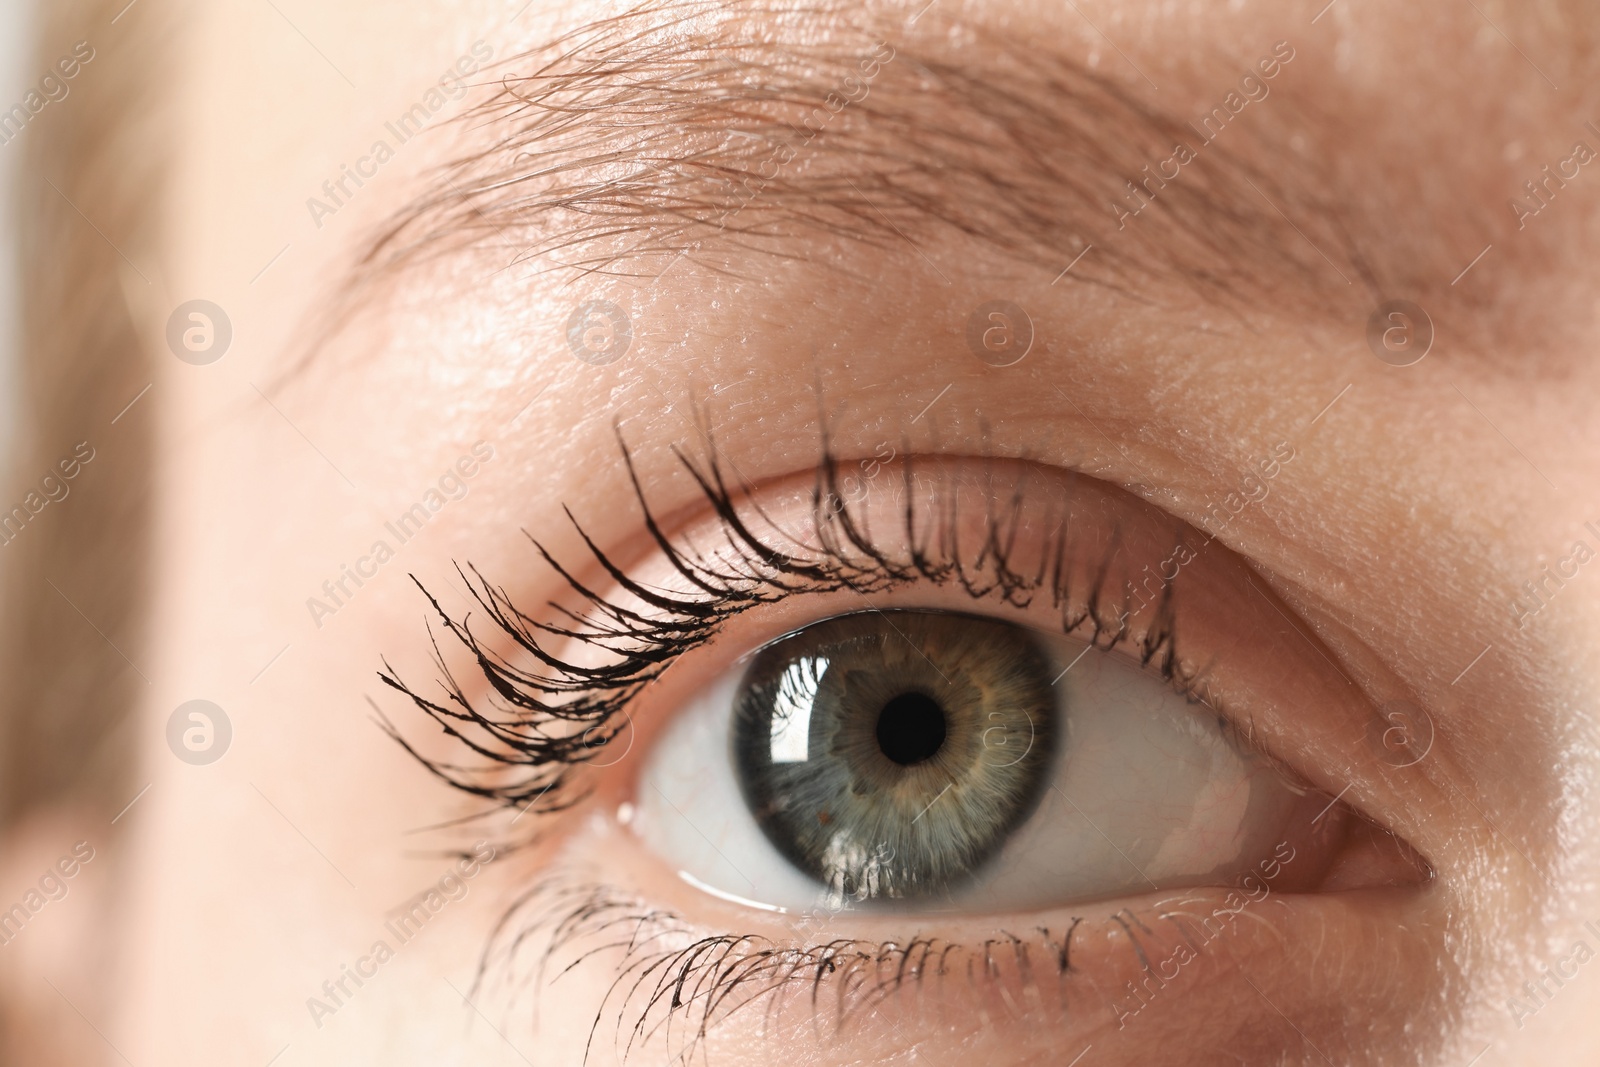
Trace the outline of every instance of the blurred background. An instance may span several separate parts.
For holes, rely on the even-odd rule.
[[[18,342],[18,270],[16,232],[14,222],[14,179],[25,134],[0,147],[0,469],[9,458],[15,422],[14,356]],[[32,0],[0,0],[0,100],[8,107],[22,96],[31,80],[26,72],[33,48]]]

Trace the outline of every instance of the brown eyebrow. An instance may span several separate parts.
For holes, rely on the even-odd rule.
[[[1319,142],[1296,133],[1331,128],[1291,90],[1299,70],[1285,62],[1270,80],[1253,65],[1275,42],[1262,40],[1247,60],[1218,60],[1215,87],[1188,119],[1156,108],[1122,83],[1040,45],[962,23],[972,42],[952,55],[937,9],[915,27],[826,3],[804,10],[656,0],[497,65],[500,81],[456,123],[467,148],[379,231],[358,260],[358,284],[467,248],[488,253],[498,264],[654,278],[684,257],[726,271],[737,254],[805,256],[802,237],[843,238],[909,256],[943,233],[964,236],[1047,271],[1154,300],[1174,283],[1247,317],[1258,309],[1349,318],[1394,293],[1447,295],[1456,255],[1436,241],[1375,266],[1382,229],[1357,189],[1331,187],[1327,162],[1288,145]],[[1233,113],[1222,104],[1247,73],[1267,90],[1265,99]],[[1175,145],[1188,145],[1197,158],[1165,179]]]

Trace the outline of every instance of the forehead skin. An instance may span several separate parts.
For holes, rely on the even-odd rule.
[[[1463,1063],[1492,1043],[1491,1062],[1584,1062],[1600,1051],[1600,986],[1575,982],[1522,1031],[1510,1027],[1502,1002],[1600,911],[1593,711],[1600,680],[1600,580],[1585,574],[1520,630],[1510,603],[1600,517],[1592,241],[1599,174],[1582,169],[1522,229],[1506,201],[1567,157],[1600,107],[1583,97],[1591,20],[1556,5],[1332,4],[1266,3],[977,3],[881,13],[908,56],[1007,75],[999,41],[1050,50],[1156,110],[1199,117],[1281,39],[1296,49],[1268,99],[1243,109],[1237,151],[1267,205],[1239,222],[1298,269],[1235,265],[1230,302],[1162,273],[1160,199],[1130,225],[1126,274],[1057,277],[1079,251],[1068,244],[1054,262],[1012,235],[966,231],[889,195],[845,230],[798,226],[743,252],[719,240],[655,280],[551,270],[503,254],[556,231],[512,218],[510,235],[381,277],[356,303],[335,301],[372,238],[440,183],[434,167],[485,151],[492,129],[447,129],[407,144],[319,227],[306,205],[480,39],[504,60],[617,9],[536,2],[516,17],[488,2],[427,10],[361,3],[242,5],[137,12],[182,26],[186,62],[174,72],[182,132],[165,257],[135,298],[155,345],[173,305],[200,296],[226,308],[235,336],[226,358],[205,368],[167,360],[149,399],[161,428],[156,634],[145,706],[149,793],[121,843],[132,866],[115,1042],[135,1063],[266,1062],[287,1043],[298,1062],[429,1062],[465,1050],[515,1063],[491,1029],[468,1028],[459,1008],[494,908],[462,909],[363,994],[362,1022],[320,1032],[307,1027],[302,1000],[374,935],[372,918],[438,876],[440,860],[408,854],[405,833],[450,809],[370,723],[365,702],[382,656],[415,661],[426,635],[410,572],[445,583],[452,558],[514,581],[530,564],[518,527],[571,550],[558,505],[568,504],[603,544],[636,537],[612,426],[654,446],[647,461],[668,510],[695,499],[662,459],[666,444],[701,445],[700,409],[745,477],[779,478],[815,463],[819,385],[845,458],[909,434],[919,448],[1017,455],[1088,470],[1194,522],[1277,440],[1294,441],[1299,457],[1264,505],[1246,510],[1223,534],[1326,641],[1431,708],[1464,802],[1415,817],[1443,838],[1483,842],[1477,876],[1458,885],[1461,953],[1485,974],[1446,1045]],[[304,603],[479,439],[496,449],[471,491],[334,617],[314,627]],[[1404,370],[1375,360],[1364,334],[1377,294],[1420,298],[1435,311],[1435,350]],[[225,761],[199,769],[172,760],[162,736],[171,708],[199,696],[227,708],[237,739]],[[993,298],[1027,307],[1037,334],[1027,361],[1001,372],[974,360],[963,339],[971,310]],[[574,304],[594,295],[627,307],[635,336],[626,360],[599,368],[572,359],[563,330]],[[865,19],[751,12],[745,30],[789,42],[865,41]],[[1118,240],[1115,217],[1062,207],[1086,243]],[[885,69],[882,99],[907,98],[923,73],[908,62]],[[811,164],[824,176],[849,172],[836,158]]]

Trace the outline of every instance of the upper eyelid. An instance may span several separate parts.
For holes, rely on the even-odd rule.
[[[516,650],[539,662],[532,670],[512,664],[492,639],[484,642],[465,623],[454,619],[423,589],[446,631],[459,640],[490,680],[492,694],[531,712],[550,713],[555,706],[541,699],[538,670],[554,671],[554,687],[543,694],[567,692],[609,693],[604,700],[590,699],[580,718],[592,730],[617,730],[611,712],[624,706],[680,652],[712,635],[722,619],[708,616],[696,622],[693,612],[673,623],[666,646],[656,649],[653,659],[623,674],[608,670],[597,673],[561,662],[539,643],[541,637],[572,638],[575,634],[563,624],[539,620],[523,614],[505,592],[469,566],[461,575],[504,636],[509,636]],[[513,756],[508,763],[536,763],[548,772],[508,784],[483,785],[452,767],[424,757],[385,719],[384,729],[437,776],[465,790],[525,810],[553,793],[555,798],[544,806],[568,804],[559,789],[570,779],[569,769],[597,745],[586,737],[550,736],[483,715],[440,655],[447,698],[442,704],[408,685],[386,664],[380,680],[409,698],[417,708],[446,728],[474,726],[488,735],[484,742],[468,741],[469,748],[480,757],[492,757],[497,745],[531,745],[539,760]],[[713,507],[732,530],[742,531],[741,543],[760,546],[759,537],[744,524],[752,518],[735,508],[735,497],[753,487],[726,484],[714,449],[704,471],[679,454]],[[645,623],[645,617],[612,603],[534,541],[534,546],[550,568],[587,601],[626,629]],[[682,566],[682,550],[659,525],[638,478],[633,458],[624,444],[621,449],[652,541]],[[579,526],[579,533],[604,575],[649,597],[654,594],[638,586]],[[828,451],[825,437],[814,492],[837,490],[838,462]],[[781,584],[757,596],[757,600],[777,600]],[[876,550],[857,533],[855,543],[870,553]],[[844,580],[868,582],[859,588],[872,588],[871,579],[860,575]],[[774,550],[762,545],[757,551],[771,554]],[[925,571],[926,563],[911,565]]]
[[[1065,585],[1059,557],[1052,577],[1042,556],[1037,575],[1005,577],[1004,518],[996,515],[994,486],[981,476],[988,488],[986,556],[998,581],[983,579],[974,587],[961,562],[904,559],[887,563],[898,571],[823,573],[823,585],[800,583],[788,588],[766,576],[742,591],[746,601],[734,608],[696,597],[676,602],[689,613],[647,618],[615,605],[545,552],[550,567],[614,624],[609,638],[603,628],[581,636],[567,622],[539,620],[520,613],[506,592],[475,573],[463,576],[503,632],[483,639],[433,605],[449,631],[461,640],[484,673],[487,684],[476,696],[446,668],[444,680],[449,699],[442,704],[427,698],[388,669],[382,679],[440,724],[480,736],[473,752],[504,764],[506,772],[489,779],[429,760],[407,745],[435,774],[475,795],[519,810],[561,810],[583,798],[575,768],[627,725],[630,703],[680,655],[718,633],[722,625],[746,607],[787,597],[793,593],[892,587],[898,581],[925,580],[962,582],[975,597],[1002,591],[1009,600],[1020,586],[1050,593],[1063,612],[1075,603],[1076,621],[1063,614],[1062,633],[1086,623],[1102,647],[1137,638],[1139,658],[1146,663],[1159,656],[1158,668],[1185,692],[1202,679],[1175,676],[1175,647],[1167,614],[1173,583],[1141,596],[1141,607],[1156,611],[1140,628],[1130,625],[1131,590],[1124,589],[1121,615],[1099,601],[1110,561],[1120,550],[1115,532],[1102,551],[1107,553],[1099,578],[1074,593]],[[571,667],[537,642],[544,638],[571,639],[600,645],[619,641],[625,653],[642,642],[649,655],[628,665],[627,656],[598,670]],[[713,512],[736,510],[735,499],[752,487],[724,484],[713,451],[705,469],[695,474]],[[812,500],[837,490],[842,462],[828,452],[825,438],[823,456],[812,476]],[[656,523],[644,489],[635,476],[635,488],[655,545],[669,556],[684,549]],[[597,573],[641,589],[585,535],[583,539],[600,562]],[[521,652],[538,663],[515,664],[495,645],[509,638],[511,655]],[[912,457],[902,458],[901,477],[909,482],[917,476]],[[479,697],[512,705],[498,713],[478,707]],[[876,551],[871,541],[861,540],[856,565]],[[749,502],[741,521],[765,514]],[[956,494],[948,494],[950,514],[955,515]],[[981,470],[1003,461],[979,459]],[[1064,472],[1068,484],[1076,484],[1077,472]],[[624,447],[624,460],[632,471],[635,462]],[[1070,582],[1089,581],[1094,568]],[[664,618],[666,630],[649,631]],[[679,453],[678,460],[692,467],[694,462]],[[1069,536],[1065,522],[1055,535]],[[1191,529],[1169,517],[1175,528]]]

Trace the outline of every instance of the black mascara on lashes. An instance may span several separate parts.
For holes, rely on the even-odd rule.
[[[771,522],[752,500],[753,487],[741,481],[729,486],[714,448],[703,465],[673,450],[698,486],[737,558],[711,561],[665,535],[650,506],[631,453],[618,433],[621,455],[650,538],[695,592],[679,595],[645,587],[632,579],[587,534],[569,509],[567,514],[597,565],[638,607],[617,603],[588,586],[530,535],[536,553],[585,604],[584,615],[552,604],[555,615],[537,619],[517,607],[504,587],[490,583],[472,564],[458,571],[501,638],[537,666],[515,666],[422,589],[445,632],[471,655],[488,688],[476,704],[439,652],[437,632],[430,633],[444,697],[436,700],[404,682],[385,660],[381,682],[404,695],[472,758],[483,761],[476,766],[424,756],[384,717],[381,726],[431,773],[457,789],[526,814],[552,813],[570,808],[586,795],[575,774],[627,726],[627,706],[678,657],[704,643],[741,612],[801,593],[847,591],[870,595],[920,582],[958,586],[980,601],[996,593],[1019,608],[1043,593],[1062,613],[1062,633],[1084,633],[1105,651],[1131,639],[1132,590],[1112,577],[1119,541],[1113,536],[1082,606],[1069,587],[1067,523],[1059,523],[1036,568],[1019,572],[1012,563],[1018,494],[998,508],[992,494],[985,507],[986,533],[973,561],[965,559],[955,532],[959,514],[955,494],[942,494],[931,509],[919,508],[913,488],[921,469],[909,453],[902,460],[904,559],[878,549],[863,520],[840,493],[840,466],[825,435],[813,482],[811,516],[818,547],[801,545]],[[1202,679],[1179,676],[1173,621],[1173,585],[1165,584],[1137,657],[1195,700]],[[596,665],[572,663],[549,651],[552,644],[571,641],[602,651],[607,661]]]

